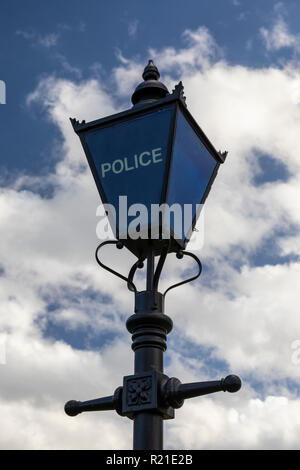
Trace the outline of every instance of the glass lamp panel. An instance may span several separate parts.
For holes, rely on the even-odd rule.
[[[197,204],[201,204],[213,173],[218,164],[202,142],[180,110],[179,109],[178,115],[175,138],[169,181],[168,195],[167,200],[169,206],[176,204],[180,206],[182,215],[180,224],[174,224],[174,217],[171,217],[170,223],[170,227],[175,233],[175,238],[185,240],[191,227],[193,218],[196,216],[197,208]],[[187,217],[184,222],[184,204],[191,204],[190,211],[185,213]],[[168,223],[164,219],[164,225]]]
[[[123,217],[119,217],[119,196],[127,196],[127,208],[134,204],[143,204],[147,209],[149,217],[142,225],[146,226],[146,221],[150,222],[151,204],[160,204],[166,164],[168,156],[169,144],[173,114],[175,110],[173,105],[145,115],[92,131],[87,132],[85,136],[86,143],[108,203],[115,207],[117,216],[116,225],[120,235],[127,233],[128,224],[140,214],[128,216],[127,222]]]

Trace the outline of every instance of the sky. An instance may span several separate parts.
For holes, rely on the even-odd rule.
[[[166,373],[184,382],[218,379],[232,372],[242,377],[243,387],[237,395],[223,393],[187,400],[174,419],[165,423],[165,449],[300,449],[300,327],[299,323],[300,285],[300,141],[300,2],[292,0],[283,2],[250,0],[128,1],[73,1],[3,0],[0,9],[0,231],[0,406],[1,410],[0,449],[131,449],[132,422],[112,412],[82,414],[73,419],[64,414],[63,404],[70,399],[85,400],[112,394],[124,375],[133,374],[133,354],[124,321],[133,313],[133,298],[121,281],[98,268],[95,261],[97,210],[100,200],[78,138],[74,133],[68,117],[89,121],[131,108],[130,98],[149,59],[154,60],[169,91],[182,79],[189,110],[217,149],[228,150],[228,158],[220,170],[204,209],[204,246],[195,252],[204,264],[199,280],[167,294],[166,313],[175,321],[165,355]],[[182,279],[192,269],[189,262],[169,255],[161,288]],[[108,249],[105,260],[126,274],[134,260],[130,252]]]

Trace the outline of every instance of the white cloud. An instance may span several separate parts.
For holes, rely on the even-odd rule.
[[[59,402],[47,404],[47,407],[40,408],[28,401],[24,400],[17,402],[8,402],[1,407],[2,419],[6,427],[1,427],[0,436],[1,448],[9,450],[73,450],[129,449],[131,445],[130,433],[131,423],[108,412],[88,416],[79,415],[76,419],[66,418]],[[103,427],[105,433],[99,431]]]
[[[80,21],[78,29],[81,33],[84,33],[85,32],[87,27],[86,23],[85,23],[82,21]]]
[[[39,44],[47,48],[50,47],[55,46],[57,43],[59,38],[59,34],[55,33],[50,33],[44,36],[39,36],[38,40]]]
[[[300,81],[300,72],[294,67],[255,69],[228,64],[207,28],[184,33],[185,46],[178,50],[169,47],[149,53],[163,73],[170,91],[180,76],[184,83],[189,109],[217,148],[230,150],[228,159],[220,171],[207,202],[205,244],[200,254],[204,261],[204,270],[200,282],[173,292],[167,299],[166,308],[175,321],[174,337],[187,338],[195,344],[213,349],[212,358],[225,359],[231,371],[266,383],[269,388],[259,399],[248,382],[237,396],[222,394],[213,399],[195,399],[178,411],[176,420],[168,425],[167,446],[177,448],[297,448],[299,400],[285,386],[285,379],[299,381],[299,367],[292,363],[292,342],[300,338],[298,315],[299,295],[298,291],[299,263],[269,265],[262,259],[262,267],[251,267],[249,259],[270,238],[280,254],[299,253],[299,213],[298,209],[300,172],[298,153],[300,111],[292,97],[295,84]],[[1,330],[6,333],[6,365],[2,365],[1,410],[3,429],[0,439],[2,448],[125,448],[130,446],[130,422],[109,412],[83,415],[73,419],[63,415],[62,406],[67,399],[87,399],[111,394],[126,374],[131,373],[133,360],[129,337],[123,321],[132,311],[134,301],[121,281],[98,269],[92,256],[96,245],[96,209],[99,199],[82,150],[68,118],[91,120],[119,111],[106,86],[94,79],[75,83],[49,76],[27,98],[28,105],[42,105],[47,118],[59,128],[61,138],[58,163],[53,174],[42,180],[24,175],[9,187],[2,187],[0,195],[1,256]],[[93,325],[95,333],[107,334],[108,345],[99,344],[99,350],[83,351],[43,336],[49,318],[58,326],[71,330]],[[169,373],[183,380],[203,379],[205,356],[185,359],[183,353],[169,348]],[[128,98],[139,81],[144,64],[126,59],[111,74],[119,86],[114,93],[118,100]],[[291,177],[257,187],[253,180],[260,166],[258,155],[264,154],[286,165]],[[133,257],[112,249],[105,254],[107,263],[116,264],[125,274]],[[172,258],[168,262],[164,284],[171,284],[189,265]],[[44,184],[53,185],[53,197],[43,198],[34,190]],[[59,308],[49,313],[49,298],[57,302]],[[275,379],[282,382],[280,393],[273,392]],[[100,294],[96,299],[89,295],[89,289]],[[108,304],[101,300],[104,294],[110,299]],[[212,276],[207,275],[206,265],[210,265]],[[118,333],[117,339],[111,335],[115,327]]]
[[[186,316],[182,312],[182,308],[174,292],[167,301],[167,307],[171,311],[178,328],[191,341],[197,344],[215,348],[213,357],[228,361],[229,369],[242,376],[255,376],[258,381],[269,383],[275,380],[283,380],[287,377],[299,382],[299,367],[295,366],[292,360],[292,342],[300,337],[300,331],[298,317],[299,294],[297,286],[300,270],[299,263],[292,263],[288,265],[267,266],[252,268],[244,267],[241,271],[234,274],[228,269],[222,268],[217,281],[209,288],[202,287],[186,289],[185,308]]]
[[[63,69],[67,72],[75,76],[77,80],[78,79],[81,79],[82,75],[82,74],[81,70],[77,67],[71,65],[66,58],[66,57],[61,54],[57,54],[56,56],[59,61],[60,62]]]
[[[263,27],[260,29],[260,33],[264,41],[267,51],[276,51],[283,48],[293,48],[299,51],[300,41],[300,36],[292,34],[289,30],[288,26],[284,19],[280,15],[273,25],[271,29],[268,29]]]
[[[244,403],[232,402],[232,397],[226,396],[227,405],[223,403],[217,403],[205,398],[197,403],[191,400],[184,404],[184,412],[178,409],[176,419],[168,424],[167,443],[174,449],[274,449],[299,449],[299,444],[297,436],[300,430],[300,420],[298,410],[300,405],[299,400],[291,400],[281,396],[268,396],[264,400],[252,399]]]
[[[115,388],[120,385],[119,378],[131,356],[129,346],[118,341],[100,353],[74,350],[64,343],[47,341],[40,337],[22,337],[15,335],[10,339],[7,351],[7,364],[1,367],[1,375],[3,383],[1,390],[1,412],[5,426],[1,427],[0,435],[1,449],[86,449],[125,448],[130,446],[130,422],[124,419],[120,423],[119,416],[109,412],[81,415],[76,420],[66,416],[63,410],[64,403],[70,399],[89,399],[112,394]],[[102,432],[96,431],[105,425],[105,437]],[[111,429],[111,436],[106,434]]]
[[[167,47],[161,51],[157,51],[151,48],[149,51],[151,55],[160,66],[159,69],[177,76],[187,75],[191,74],[197,70],[200,70],[210,66],[212,62],[221,57],[222,57],[222,50],[217,44],[209,32],[206,27],[202,26],[195,30],[188,29],[183,32],[182,37],[186,47],[178,50],[172,47]]]
[[[164,74],[164,83],[168,86],[170,92],[175,78],[184,76],[191,75],[197,71],[209,67],[211,63],[219,58],[223,55],[222,49],[217,45],[214,39],[206,28],[202,26],[193,31],[188,29],[183,32],[182,39],[186,46],[181,49],[177,50],[173,47],[166,47],[160,51],[150,48],[148,52],[148,59],[154,59],[155,63],[159,64],[159,71]],[[141,76],[141,72],[146,64],[141,62],[136,58],[129,60],[123,56],[122,51],[117,50],[117,57],[122,64],[114,68],[113,73],[115,84],[119,96],[129,98],[137,84],[142,81]]]
[[[135,19],[131,21],[128,26],[128,35],[131,37],[136,37],[139,23],[139,20]]]
[[[41,46],[47,48],[49,48],[57,45],[60,35],[61,34],[53,32],[43,35],[42,35],[34,31],[16,30],[16,34],[22,37],[26,40],[30,40],[32,44]]]
[[[35,37],[35,33],[32,31],[17,30],[16,33],[16,35],[18,35],[22,37],[27,40],[32,39]]]

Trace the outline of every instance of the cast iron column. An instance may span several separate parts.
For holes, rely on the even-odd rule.
[[[150,244],[147,259],[147,290],[140,292],[136,295],[136,313],[128,319],[126,325],[129,332],[132,333],[132,348],[135,354],[135,365],[134,369],[135,375],[141,378],[134,380],[131,388],[133,392],[135,404],[142,406],[153,401],[151,395],[157,392],[156,387],[160,385],[163,374],[163,354],[167,347],[166,343],[167,335],[171,330],[173,325],[171,319],[163,313],[163,295],[153,290],[154,264],[154,253]],[[151,410],[147,411],[138,411],[134,413],[134,429],[133,446],[134,450],[150,449],[155,450],[159,450],[163,449],[163,416],[161,412]]]

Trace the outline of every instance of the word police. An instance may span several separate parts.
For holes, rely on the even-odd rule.
[[[110,163],[108,162],[101,164],[101,170],[102,176],[104,179],[107,173],[112,172],[116,174],[120,174],[124,171],[129,171],[134,170],[140,167],[145,167],[151,164],[159,163],[163,161],[162,156],[162,148],[157,148],[149,151],[144,151],[138,155],[139,154],[135,154],[132,158],[117,159]]]

